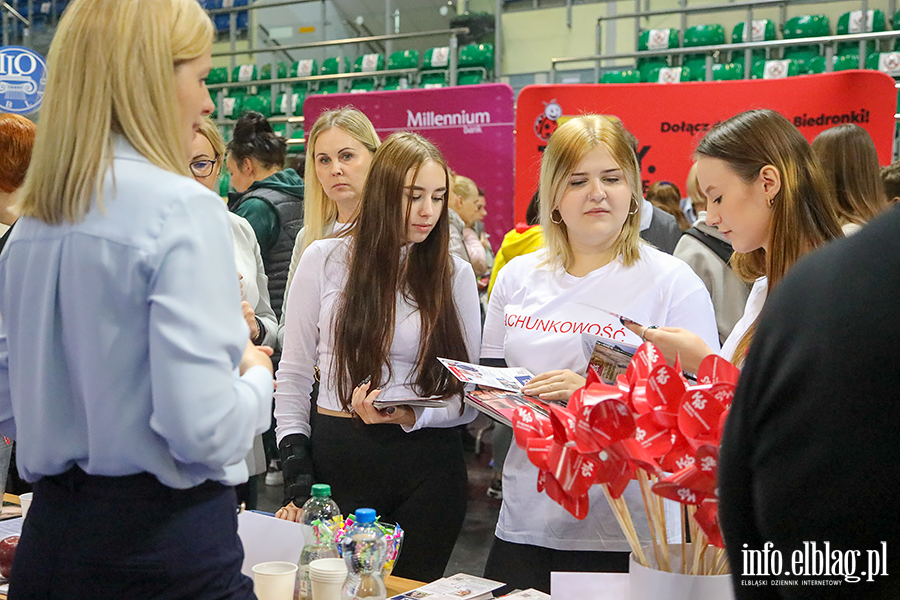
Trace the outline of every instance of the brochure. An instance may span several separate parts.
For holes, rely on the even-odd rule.
[[[525,368],[503,368],[484,366],[443,358],[439,358],[442,364],[458,379],[464,382],[518,393],[524,384],[535,376]]]
[[[526,406],[545,416],[549,416],[548,403],[537,398],[495,389],[479,389],[466,394],[466,402],[490,417],[508,426],[512,427],[512,416],[518,406]],[[561,402],[559,404],[564,406],[566,404]]]
[[[605,383],[614,384],[618,374],[625,374],[629,364],[638,347],[623,342],[600,336],[582,333],[582,342],[585,355],[589,362],[589,367],[596,372]]]
[[[502,583],[461,573],[449,577],[443,578],[411,591],[394,596],[389,600],[481,600],[493,598],[491,592],[505,584]]]
[[[448,406],[447,401],[444,397],[438,396],[430,396],[432,397],[420,398],[392,399],[384,399],[378,398],[373,402],[374,408],[381,409],[392,406],[415,406],[427,408],[442,408]]]

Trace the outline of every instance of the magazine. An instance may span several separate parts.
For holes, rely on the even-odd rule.
[[[549,416],[548,402],[539,399],[501,390],[484,388],[467,393],[464,401],[490,417],[508,426],[512,427],[512,417],[517,407],[522,406],[530,407],[543,416]],[[566,404],[560,401],[559,404],[563,406]]]
[[[430,396],[432,397],[418,398],[392,399],[384,399],[378,398],[373,402],[373,406],[378,409],[382,409],[393,406],[408,406],[428,408],[442,408],[448,406],[446,398],[439,396]]]
[[[492,591],[504,585],[503,583],[460,573],[449,577],[443,578],[413,590],[394,596],[389,600],[418,600],[422,599],[435,600],[479,600],[492,598]]]
[[[437,358],[459,381],[518,393],[524,384],[535,376],[526,369],[517,367],[507,368],[491,367],[443,358]]]

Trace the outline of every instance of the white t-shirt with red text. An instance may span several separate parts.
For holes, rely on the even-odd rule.
[[[499,274],[492,293],[484,328],[481,358],[504,358],[509,366],[524,367],[537,374],[556,369],[569,369],[584,375],[588,365],[582,348],[581,332],[601,335],[636,345],[641,343],[640,338],[626,329],[610,313],[622,315],[643,325],[683,327],[697,334],[715,351],[719,349],[717,327],[710,297],[704,284],[685,262],[643,244],[640,261],[628,268],[618,259],[582,277],[571,276],[563,269],[541,264],[546,255],[542,251],[514,258]],[[503,469],[503,502],[495,534],[504,541],[564,550],[629,551],[629,546],[599,486],[591,488],[589,515],[581,522],[536,488],[538,470],[529,461],[525,452],[512,444]],[[639,488],[633,481],[624,494],[640,537],[649,541],[649,533]]]

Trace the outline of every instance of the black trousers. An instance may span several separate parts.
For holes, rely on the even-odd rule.
[[[459,433],[454,429],[428,428],[406,434],[399,425],[367,425],[356,419],[317,415],[312,432],[312,449],[316,482],[331,484],[333,498],[345,515],[363,507],[375,509],[382,522],[399,524],[406,532],[393,575],[429,582],[442,577],[465,518],[467,475]]]
[[[629,552],[577,551],[564,551],[530,545],[507,542],[495,537],[485,568],[484,577],[506,583],[505,587],[495,590],[495,594],[505,594],[517,589],[533,588],[550,594],[550,572],[628,572]]]
[[[164,486],[153,476],[147,473],[122,477],[89,476],[77,466],[64,474],[42,478],[34,484],[34,500],[25,523],[13,566],[9,596],[11,600],[31,599],[166,600],[184,599],[249,600],[254,598],[252,580],[240,573],[243,558],[243,549],[237,534],[236,504],[233,488],[209,481],[188,490],[177,490]]]

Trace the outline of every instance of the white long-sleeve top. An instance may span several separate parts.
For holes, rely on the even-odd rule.
[[[309,436],[310,395],[317,365],[320,371],[318,406],[335,411],[343,410],[333,384],[333,319],[337,303],[346,285],[352,238],[333,238],[313,242],[302,255],[289,294],[289,308],[286,314],[284,344],[278,372],[275,399],[276,435],[279,443],[285,436],[298,433]],[[416,360],[419,347],[420,322],[418,310],[398,293],[393,341],[389,356],[394,378],[383,386],[380,399],[416,398],[417,394],[414,388]],[[451,257],[454,266],[453,283],[453,296],[461,323],[470,360],[477,360],[480,348],[480,311],[475,278],[471,266],[457,257]],[[447,408],[414,408],[417,424],[405,430],[412,431],[427,427],[450,427],[470,422],[477,413],[470,406],[460,415],[459,402],[451,402]]]

